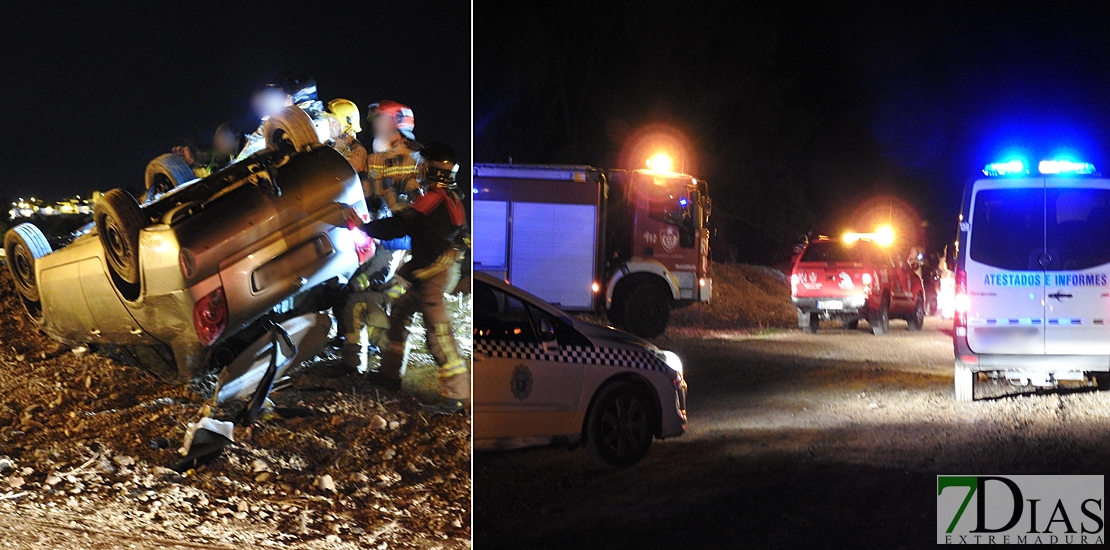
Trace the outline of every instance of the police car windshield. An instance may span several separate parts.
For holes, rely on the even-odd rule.
[[[867,263],[875,254],[874,245],[866,241],[858,241],[851,243],[845,243],[841,241],[822,241],[810,243],[806,248],[801,260],[803,262],[838,263]]]
[[[1067,271],[1080,270],[1110,263],[1110,190],[1090,188],[1015,188],[978,191],[976,195],[972,217],[970,259],[998,268],[1019,271]]]

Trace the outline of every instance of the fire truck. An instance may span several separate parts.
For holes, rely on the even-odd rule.
[[[708,270],[709,233],[706,226],[711,209],[707,183],[689,175],[660,170],[608,170],[576,165],[475,164],[473,184],[474,269],[491,274],[568,311],[604,311],[616,326],[639,336],[652,337],[664,333],[672,308],[698,302],[709,302],[713,289]]]

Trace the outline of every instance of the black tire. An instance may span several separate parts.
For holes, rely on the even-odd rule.
[[[925,307],[923,298],[919,296],[916,302],[914,311],[907,319],[908,327],[910,331],[918,331],[922,330],[926,313],[925,311]]]
[[[805,324],[803,327],[803,331],[808,334],[815,334],[818,332],[820,321],[820,315],[817,313],[810,313],[806,314],[809,318],[805,320]]]
[[[159,195],[164,194],[182,184],[196,179],[195,175],[190,167],[181,156],[170,153],[158,156],[147,164],[145,175],[145,187],[148,197],[153,198]]]
[[[269,117],[264,123],[263,132],[267,148],[271,150],[284,150],[300,152],[307,150],[320,143],[315,127],[311,119],[306,112],[297,106],[287,107],[280,112]]]
[[[601,464],[622,468],[630,467],[640,461],[647,453],[654,436],[654,414],[645,392],[633,384],[626,382],[613,382],[602,389],[595,401],[584,426],[587,447],[592,457]]]
[[[620,305],[620,316],[622,328],[633,334],[647,338],[658,336],[664,332],[667,326],[669,319],[671,296],[658,285],[650,282],[641,282],[628,289],[627,293],[623,295]]]
[[[843,327],[848,330],[857,330],[859,326],[859,318],[851,321],[845,322],[843,323]]]
[[[127,283],[138,284],[140,276],[139,263],[139,233],[147,223],[139,205],[132,196],[122,189],[112,189],[104,194],[94,205],[94,220],[109,267],[115,275]]]
[[[974,389],[977,373],[965,367],[956,363],[954,371],[954,394],[956,402],[966,403],[974,401]]]
[[[15,286],[20,295],[29,302],[39,303],[41,299],[37,282],[35,266],[38,260],[52,251],[49,243],[41,231],[35,226],[29,223],[23,223],[12,228],[5,234],[4,245],[8,266]]]
[[[878,336],[882,336],[886,335],[889,329],[889,298],[885,297],[881,301],[879,309],[873,312],[869,315],[868,322],[874,335]]]

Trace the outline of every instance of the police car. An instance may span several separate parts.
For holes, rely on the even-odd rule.
[[[504,449],[557,444],[586,447],[601,463],[624,468],[635,464],[646,454],[653,439],[682,436],[686,428],[686,385],[679,356],[624,332],[575,319],[540,299],[487,274],[474,273],[474,330],[473,433],[475,450]]]
[[[1091,381],[1095,373],[1110,373],[1110,179],[1100,177],[1092,164],[1052,158],[1032,167],[1020,159],[990,164],[984,168],[984,176],[966,187],[959,222],[955,294],[954,347],[955,355],[955,400],[973,402],[979,373],[1020,386],[1054,386],[1059,380]]]

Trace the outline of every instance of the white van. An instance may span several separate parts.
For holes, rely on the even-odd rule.
[[[1045,160],[1034,169],[1020,161],[990,164],[983,170],[986,177],[973,181],[965,191],[958,232],[954,336],[956,401],[973,402],[978,372],[1019,385],[1054,386],[1059,380],[1093,381],[1094,373],[1110,373],[1110,179],[1101,178],[1092,164],[1061,160]]]

